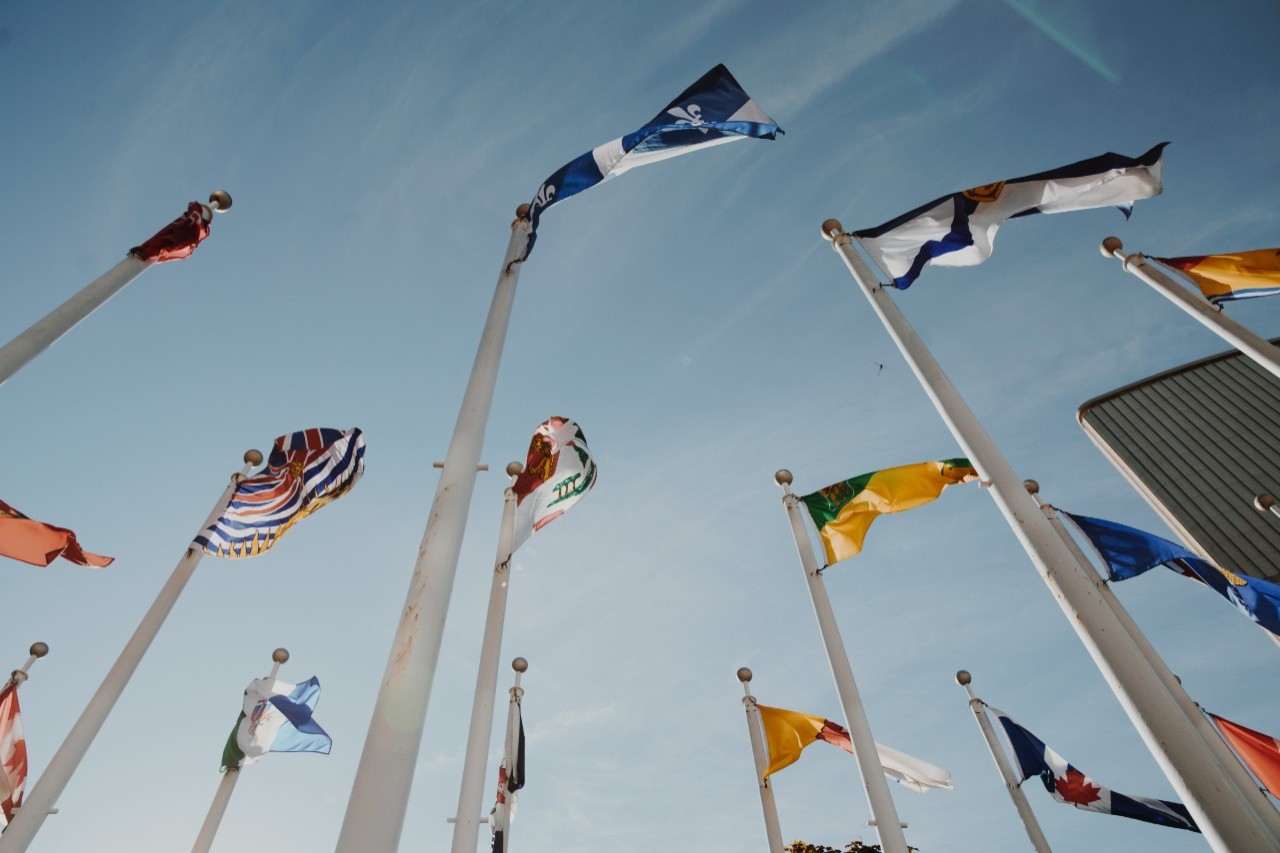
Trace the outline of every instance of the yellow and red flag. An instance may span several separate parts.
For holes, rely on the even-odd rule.
[[[1280,293],[1280,249],[1270,248],[1227,254],[1154,259],[1166,265],[1184,272],[1197,286],[1207,300],[1216,305],[1229,301],[1270,295]]]

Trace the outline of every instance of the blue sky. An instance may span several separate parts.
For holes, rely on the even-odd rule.
[[[1040,479],[1046,499],[1074,511],[1168,532],[1075,424],[1079,404],[1113,388],[1226,347],[1096,251],[1113,232],[1133,250],[1184,255],[1276,245],[1277,9],[1271,3],[829,2],[345,4],[65,4],[0,2],[0,243],[6,270],[0,340],[10,340],[211,189],[227,188],[236,203],[191,260],[155,267],[0,389],[0,498],[35,517],[74,528],[86,548],[118,557],[108,570],[4,564],[2,653],[19,665],[34,639],[53,647],[21,694],[34,778],[59,746],[246,450],[305,426],[362,427],[368,440],[367,475],[350,495],[297,527],[269,554],[246,562],[205,559],[32,849],[166,852],[192,843],[218,782],[218,759],[247,681],[268,671],[274,646],[293,652],[281,676],[325,685],[317,717],[335,739],[332,756],[269,756],[240,779],[215,850],[324,850],[335,841],[418,545],[516,206],[566,160],[637,127],[719,61],[787,132],[776,142],[744,142],[644,168],[552,209],[522,275],[461,560],[401,847],[435,851],[448,845],[507,462],[522,458],[534,427],[552,413],[579,421],[601,466],[595,492],[517,554],[502,660],[525,655],[529,777],[512,839],[525,850],[738,852],[765,846],[735,669],[752,666],[759,701],[838,719],[840,712],[772,473],[787,466],[804,492],[874,468],[957,455],[957,448],[836,257],[817,237],[824,218],[866,228],[945,193],[1114,151],[1134,156],[1167,139],[1164,195],[1138,204],[1131,222],[1106,209],[1016,222],[1001,232],[993,260],[975,269],[932,269],[896,300],[1021,475]],[[1102,783],[1131,795],[1174,795],[985,492],[963,486],[925,509],[876,522],[863,554],[825,575],[877,740],[951,769],[957,790],[920,795],[892,786],[909,842],[925,851],[1024,848],[1025,839],[952,675],[972,669],[975,689]],[[1200,703],[1245,724],[1278,734],[1275,646],[1223,601],[1166,572],[1121,586],[1117,594]],[[852,759],[819,746],[774,780],[784,836],[828,843],[875,839]],[[1195,835],[1067,809],[1030,785],[1028,795],[1055,850],[1198,850]],[[1229,309],[1262,335],[1280,330],[1280,299]]]

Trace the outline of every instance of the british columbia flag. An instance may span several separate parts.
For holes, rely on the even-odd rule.
[[[239,558],[256,556],[271,547],[296,522],[349,491],[363,473],[364,440],[360,429],[342,430],[320,428],[301,431],[277,438],[265,469],[239,482],[224,513],[194,540],[206,553],[220,557]]]

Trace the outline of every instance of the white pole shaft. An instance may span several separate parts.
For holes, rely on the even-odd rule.
[[[743,700],[756,773],[756,780],[759,790],[768,844],[769,853],[784,853],[784,844],[770,779],[764,776],[768,764],[760,728],[759,714],[755,697],[750,694],[749,686],[744,683],[745,696]]]
[[[1190,723],[1240,796],[1276,836],[1280,839],[1280,815],[1212,724],[1207,719],[1118,599],[1109,585],[1092,568],[1091,562],[1067,530],[1054,507],[1046,503],[1041,503],[1042,512],[1077,559],[1084,575],[1094,586]]]
[[[23,808],[0,837],[0,853],[19,853],[26,850],[60,796],[127,684],[202,557],[203,551],[193,543],[180,560],[104,680],[59,748],[24,803]],[[250,466],[246,465],[242,473],[233,477],[196,535],[200,534],[220,517],[230,500],[236,484]]]
[[[513,224],[510,241],[439,481],[347,806],[335,853],[395,853],[399,845],[445,623],[490,408],[520,268],[519,259],[528,241],[529,220],[520,218]]]
[[[153,263],[130,255],[8,343],[0,349],[0,386],[24,366],[127,285]]]
[[[492,732],[498,673],[505,613],[511,573],[510,568],[516,498],[514,490],[509,486],[505,491],[504,507],[479,664],[452,843],[452,853],[476,853],[481,823],[490,740]]]
[[[520,703],[524,692],[520,686],[521,674],[517,671],[514,685],[509,692],[509,703],[504,754],[504,763],[507,769],[507,780],[512,779],[516,772],[518,760]],[[508,853],[511,848],[511,830],[513,805],[516,794],[512,792],[505,792],[505,807],[497,811],[497,823],[503,834],[503,847],[498,853]],[[524,780],[520,779],[522,786]]]
[[[239,774],[239,770],[235,768],[228,768],[223,775],[209,810],[192,849],[192,853],[209,853],[215,836],[227,807]]]
[[[820,631],[853,745],[856,760],[881,846],[885,853],[907,853],[908,848],[860,696],[858,692],[848,656],[840,634],[798,506],[799,499],[788,489],[783,498]]]
[[[1125,255],[1118,248],[1111,256],[1121,259],[1123,269],[1143,281],[1231,345],[1275,376],[1280,379],[1280,349],[1176,282],[1139,254]]]
[[[1076,560],[1043,515],[1010,466],[891,299],[880,287],[846,234],[836,234],[832,243],[967,457],[990,485],[989,492],[1159,765],[1195,819],[1211,848],[1222,851],[1275,849],[1280,843],[1238,796],[1220,768],[1092,584],[1085,579]]]
[[[1051,853],[1051,849],[1021,787],[1021,783],[1011,768],[1003,748],[999,743],[981,700],[975,697],[968,685],[963,685],[969,697],[969,706],[988,746],[999,773],[1020,817],[1033,848],[1038,853]]]

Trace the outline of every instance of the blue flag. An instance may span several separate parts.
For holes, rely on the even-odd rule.
[[[1271,633],[1280,635],[1280,585],[1221,569],[1181,545],[1134,528],[1108,521],[1065,513],[1088,538],[1108,566],[1110,580],[1117,581],[1129,579],[1158,566],[1163,566],[1203,582]]]
[[[997,716],[1013,749],[1021,782],[1038,776],[1048,792],[1059,802],[1068,803],[1079,809],[1114,815],[1196,832],[1200,831],[1186,807],[1179,803],[1151,798],[1127,796],[1102,787],[1065,760],[1034,735],[997,709],[986,706]]]
[[[540,186],[530,206],[531,229],[524,257],[528,257],[534,244],[540,216],[550,206],[636,166],[686,153],[699,148],[749,138],[774,139],[782,130],[745,92],[724,65],[718,65],[698,80],[637,131],[599,146],[562,167]]]

